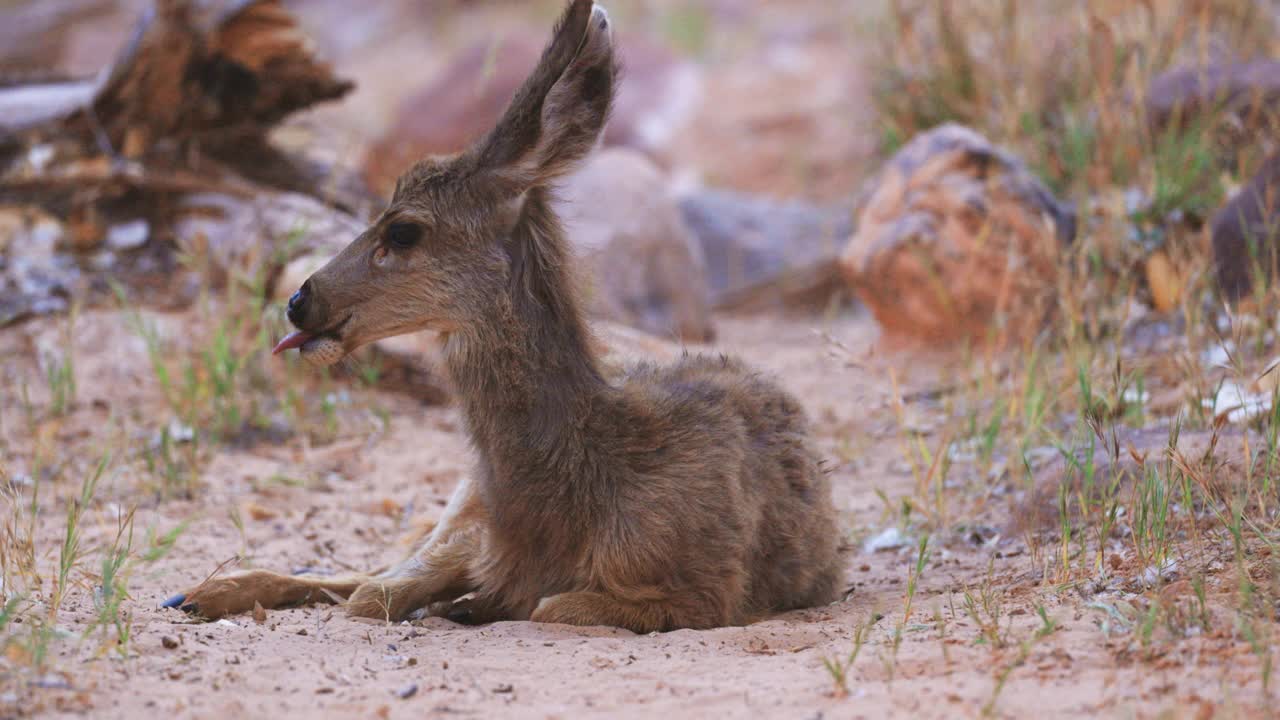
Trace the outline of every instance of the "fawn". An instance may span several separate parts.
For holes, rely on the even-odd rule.
[[[732,359],[688,356],[667,368],[642,363],[614,381],[602,376],[570,277],[565,239],[551,205],[551,184],[590,152],[607,119],[618,75],[607,14],[589,0],[571,2],[538,64],[491,133],[461,155],[421,160],[400,178],[389,206],[374,224],[306,282],[289,302],[288,317],[300,329],[280,342],[276,351],[297,348],[311,363],[326,364],[375,339],[428,328],[444,333],[446,361],[478,459],[473,477],[460,483],[437,526],[405,561],[371,576],[322,578],[253,571],[212,579],[166,603],[211,618],[254,608],[343,599],[352,615],[399,620],[423,608],[477,621],[508,619],[622,627],[639,632],[743,624],[771,612],[832,602],[842,590],[837,531],[828,479],[807,439],[806,419],[795,398]]]

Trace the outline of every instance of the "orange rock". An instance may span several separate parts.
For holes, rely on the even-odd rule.
[[[397,518],[401,516],[404,509],[398,502],[390,498],[384,498],[379,505],[379,512],[384,515],[391,518]]]
[[[251,518],[256,521],[264,521],[273,519],[278,517],[278,512],[255,502],[249,502],[244,505],[244,511]]]
[[[889,161],[857,213],[856,229],[840,260],[843,273],[889,335],[933,343],[969,339],[1006,341],[1040,328],[1056,297],[1061,248],[1074,236],[1074,211],[1059,203],[1023,163],[973,131],[956,125],[944,125],[915,138]]]
[[[1177,307],[1181,300],[1184,285],[1181,276],[1166,253],[1162,251],[1156,251],[1146,259],[1145,270],[1147,282],[1151,292],[1154,306],[1160,312],[1168,312]]]

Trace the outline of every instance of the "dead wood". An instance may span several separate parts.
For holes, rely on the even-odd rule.
[[[35,184],[64,185],[77,179],[89,183],[121,179],[114,171],[107,177],[69,174],[58,167],[59,160],[99,156],[135,160],[148,166],[198,158],[201,153],[218,158],[259,183],[281,190],[310,192],[335,185],[317,182],[321,170],[272,147],[266,138],[270,129],[292,113],[346,95],[354,84],[336,76],[330,66],[315,57],[311,43],[279,0],[158,0],[139,21],[132,37],[107,70],[90,80],[14,84],[0,89],[0,169],[0,187],[18,190]],[[21,149],[55,142],[59,148],[53,163],[24,168],[17,177],[12,173]],[[364,204],[370,195],[351,180],[343,180],[341,192],[326,192],[331,203],[350,210]],[[175,175],[148,171],[136,175],[146,183],[174,184]],[[211,189],[194,180],[183,180],[190,192]]]

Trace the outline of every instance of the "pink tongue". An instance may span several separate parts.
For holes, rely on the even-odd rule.
[[[285,337],[276,345],[272,351],[272,355],[277,355],[281,352],[299,347],[315,336],[304,331],[294,331]]]

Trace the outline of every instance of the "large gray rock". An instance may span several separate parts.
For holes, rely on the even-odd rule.
[[[727,309],[805,305],[824,302],[841,283],[837,263],[841,248],[852,231],[852,211],[844,207],[825,207],[798,201],[779,201],[725,190],[700,190],[682,197],[680,207],[685,221],[697,238],[706,259],[708,281],[713,305]]]
[[[1176,119],[1186,122],[1196,120],[1206,112],[1217,109],[1243,117],[1280,110],[1280,60],[1257,60],[1248,62],[1213,64],[1203,67],[1184,67],[1168,71],[1156,77],[1147,91],[1146,108],[1149,119],[1158,126],[1163,126]]]
[[[1261,271],[1267,278],[1274,278],[1280,263],[1280,153],[1267,159],[1252,180],[1246,185],[1215,214],[1210,223],[1217,281],[1221,292],[1230,299],[1239,299],[1251,290],[1255,271]]]
[[[704,255],[683,220],[678,207],[669,193],[667,179],[653,163],[638,152],[622,148],[607,148],[593,155],[582,168],[564,181],[557,207],[574,250],[586,270],[588,307],[593,316],[626,324],[662,337],[674,337],[693,342],[707,341],[713,336]]]

